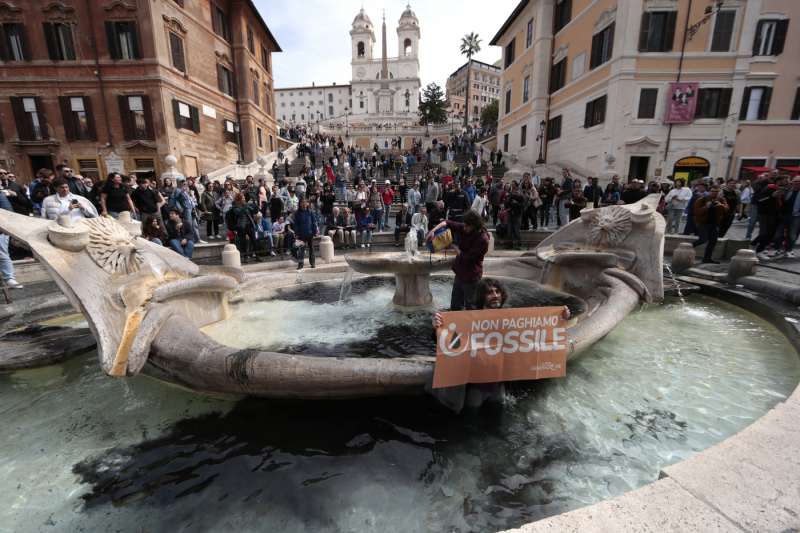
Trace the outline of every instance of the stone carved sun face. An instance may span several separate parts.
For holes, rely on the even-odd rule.
[[[590,244],[601,246],[612,246],[622,243],[631,231],[632,225],[631,213],[626,209],[616,206],[612,206],[600,210],[592,222],[587,234],[587,239]]]
[[[137,249],[132,236],[125,228],[111,219],[102,217],[100,218],[87,219],[83,221],[89,228],[89,242],[86,248],[87,252],[97,265],[110,274],[130,274],[138,271],[143,263],[143,258]]]

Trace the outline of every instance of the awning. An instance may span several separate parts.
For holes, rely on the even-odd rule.
[[[800,173],[800,166],[786,166],[782,167],[779,167],[779,170],[794,173]]]
[[[747,166],[742,168],[742,170],[744,170],[757,173],[764,173],[771,172],[775,169],[769,168],[771,167],[751,166]]]

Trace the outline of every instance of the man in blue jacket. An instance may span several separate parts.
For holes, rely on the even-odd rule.
[[[298,208],[293,215],[293,228],[295,233],[297,246],[298,270],[303,268],[305,249],[308,248],[309,261],[311,268],[315,268],[315,261],[313,243],[313,238],[319,234],[319,231],[315,215],[309,209],[308,200],[304,197],[300,200]]]

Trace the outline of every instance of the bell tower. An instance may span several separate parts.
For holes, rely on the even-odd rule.
[[[400,18],[397,30],[398,42],[398,58],[403,59],[411,58],[418,59],[420,33],[419,22],[415,14],[411,9],[409,4],[406,9],[402,14]]]
[[[354,19],[350,33],[351,37],[352,55],[352,63],[367,61],[373,59],[373,50],[375,41],[375,37],[373,29],[373,24],[362,8]]]

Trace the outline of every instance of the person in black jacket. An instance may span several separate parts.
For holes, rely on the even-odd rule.
[[[403,203],[399,212],[397,212],[395,221],[394,236],[394,243],[396,247],[400,246],[400,237],[401,233],[406,233],[410,230],[411,226],[412,213],[409,211],[409,207],[407,203]]]
[[[519,183],[513,180],[511,191],[506,201],[506,205],[509,210],[510,218],[509,222],[510,230],[510,235],[512,248],[517,249],[521,248],[521,236],[520,232],[522,220],[522,216],[525,205],[525,199],[520,190]]]
[[[764,183],[760,184],[760,188],[754,193],[752,201],[757,205],[759,232],[758,236],[753,240],[751,244],[756,245],[756,253],[759,254],[764,251],[774,238],[785,189],[786,179],[780,177],[773,181],[770,179]]]
[[[170,247],[175,251],[183,256],[191,259],[193,252],[194,245],[193,236],[193,228],[188,224],[184,223],[180,212],[176,209],[170,209],[169,214],[169,219],[166,224],[167,236]]]
[[[462,222],[465,213],[471,206],[468,196],[462,189],[459,181],[455,180],[453,183],[453,188],[445,194],[444,200],[447,211],[447,219],[455,221]]]

